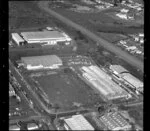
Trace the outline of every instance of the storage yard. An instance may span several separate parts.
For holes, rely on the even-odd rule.
[[[83,81],[76,77],[70,69],[70,73],[66,73],[60,72],[62,73],[48,75],[46,76],[34,77],[34,80],[38,82],[48,96],[51,103],[52,102],[53,104],[57,104],[63,109],[76,109],[76,107],[83,107],[81,106],[87,107],[91,107],[96,103],[103,103],[104,101],[100,98],[98,94],[94,93],[92,89],[86,85]]]

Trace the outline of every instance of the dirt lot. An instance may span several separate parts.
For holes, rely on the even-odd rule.
[[[34,77],[35,80],[39,82],[39,83],[43,88],[48,95],[50,101],[54,104],[58,104],[60,108],[67,109],[74,109],[79,106],[90,107],[92,107],[94,103],[100,102],[98,103],[103,103],[103,101],[98,95],[94,93],[92,89],[86,85],[83,81],[78,78],[71,72],[63,73],[65,72],[60,72],[60,73],[47,76],[38,77]]]

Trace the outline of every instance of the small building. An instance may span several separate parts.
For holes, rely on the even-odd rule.
[[[126,19],[127,21],[128,17],[127,19],[127,14],[122,13],[119,13],[115,15],[122,19]]]
[[[19,131],[20,129],[21,128],[17,125],[12,125],[10,126],[9,127],[9,131],[13,131],[18,130]]]
[[[130,11],[127,9],[122,9],[120,10],[122,13],[126,13]]]
[[[15,92],[11,84],[9,82],[9,94],[10,98],[11,96],[15,96]]]
[[[85,119],[83,115],[75,115],[70,118],[64,119],[65,124],[64,125],[65,129],[68,130],[92,130],[90,131],[94,130],[93,126]]]
[[[58,56],[54,55],[47,55],[43,56],[37,56],[25,57],[21,57],[21,60],[23,64],[23,66],[29,70],[45,69],[55,69],[62,65],[62,61]]]
[[[40,31],[36,32],[23,32],[21,33],[22,37],[26,40],[28,44],[37,43],[48,43],[44,45],[54,45],[58,43],[58,42],[62,42],[66,43],[67,41],[67,43],[71,41],[71,38],[69,36],[62,32],[56,31]]]
[[[110,68],[109,66],[110,70],[112,70],[114,74],[120,74],[125,72],[129,72],[129,71],[125,69],[125,68],[120,65],[110,65]]]
[[[28,123],[27,125],[27,129],[30,130],[38,130],[39,128],[37,124],[35,123]]]
[[[131,125],[125,120],[123,116],[121,116],[121,114],[117,112],[112,112],[108,113],[104,115],[99,118],[100,122],[102,122],[105,126],[106,128],[107,126],[108,130],[114,131],[119,130],[127,130],[131,129]]]
[[[12,40],[19,46],[24,44],[25,42],[25,40],[17,33],[13,33],[11,34],[12,36]]]

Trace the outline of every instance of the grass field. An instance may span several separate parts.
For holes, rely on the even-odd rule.
[[[98,103],[96,102],[102,103],[103,101],[98,95],[94,93],[92,89],[89,87],[82,81],[73,74],[71,73],[65,73],[61,72],[61,73],[45,76],[39,77],[34,77],[35,80],[39,82],[39,83],[47,94],[49,98],[50,102],[51,102],[54,104],[58,104],[60,108],[67,109],[73,109],[79,106],[90,107],[94,105],[94,103]]]
[[[96,32],[117,33],[125,34],[132,33],[136,33],[142,31],[143,31],[142,27],[138,27],[138,26],[136,27],[132,26],[126,27],[122,25],[116,23],[118,23],[123,22],[119,20],[116,20],[110,17],[106,14],[104,13],[106,12],[93,13],[85,13],[87,14],[75,12],[64,8],[55,8],[57,9],[52,9],[55,11],[59,13],[73,21],[81,25],[82,25],[87,28],[96,33]],[[97,24],[91,23],[91,19],[93,21],[99,21],[99,24]],[[111,12],[111,9],[110,11],[108,10],[107,12]]]

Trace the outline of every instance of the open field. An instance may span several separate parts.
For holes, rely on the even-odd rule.
[[[61,8],[54,8],[53,10],[59,13],[73,21],[87,28],[96,33],[97,31],[102,32],[120,33],[126,34],[131,33],[136,33],[140,31],[143,31],[143,29],[139,23],[139,27],[130,26],[130,23],[131,22],[126,22],[127,27],[126,27],[122,24],[121,26],[120,23],[124,21],[123,20],[115,19],[107,15],[109,13],[113,11],[115,11],[118,9],[108,9],[107,11],[103,11],[98,13],[80,13],[69,10],[70,9],[62,6]],[[96,24],[96,21],[99,21],[99,24]],[[50,7],[52,7],[52,4],[50,4]],[[93,23],[90,22],[93,21]],[[129,25],[127,24],[128,23],[129,23]],[[95,20],[95,24],[94,22]]]
[[[81,80],[71,72],[68,73],[60,72],[58,74],[54,74],[46,76],[34,77],[34,80],[39,82],[39,83],[44,90],[47,94],[51,103],[55,105],[56,104],[62,109],[76,109],[76,107],[91,107],[96,103],[103,103],[103,100],[89,87]]]

